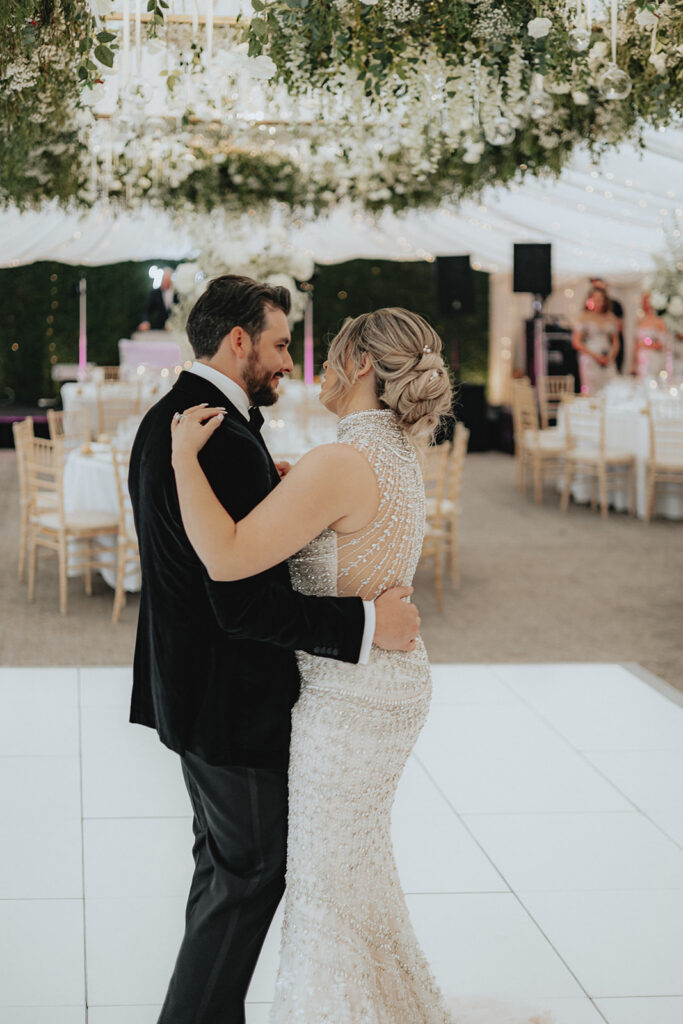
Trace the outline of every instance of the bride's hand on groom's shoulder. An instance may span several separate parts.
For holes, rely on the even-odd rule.
[[[421,621],[417,608],[406,600],[413,592],[413,587],[396,587],[383,593],[375,602],[376,622],[374,640],[375,645],[386,650],[414,651]]]
[[[196,456],[206,443],[209,438],[221,424],[226,410],[221,407],[209,407],[207,402],[200,405],[188,408],[181,413],[176,411],[171,422],[172,450],[172,462],[175,467],[184,456]]]

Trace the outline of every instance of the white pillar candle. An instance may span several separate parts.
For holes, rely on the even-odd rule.
[[[135,37],[136,59],[136,74],[140,77],[142,68],[141,59],[141,0],[135,0]]]
[[[213,39],[213,19],[214,15],[213,6],[213,0],[207,0],[206,29],[206,48],[207,60],[206,59],[207,68],[210,64],[212,59]]]
[[[123,42],[122,65],[122,80],[124,85],[128,82],[130,67],[130,0],[123,0]]]

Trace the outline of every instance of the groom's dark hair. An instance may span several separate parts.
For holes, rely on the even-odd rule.
[[[265,324],[266,312],[268,308],[280,309],[288,315],[292,304],[290,293],[286,288],[259,283],[247,277],[235,275],[223,275],[212,280],[191,310],[185,328],[196,358],[210,358],[215,355],[223,339],[234,327],[239,326],[250,336],[253,342],[257,343]]]

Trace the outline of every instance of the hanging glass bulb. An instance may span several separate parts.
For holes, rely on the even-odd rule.
[[[570,45],[575,52],[583,52],[588,49],[591,39],[591,32],[583,25],[579,25],[572,30],[568,34]]]
[[[492,122],[487,123],[484,127],[484,135],[489,144],[496,146],[501,146],[508,145],[513,142],[516,134],[514,126],[501,114],[496,117]]]
[[[544,89],[544,80],[541,74],[537,73],[533,75],[532,87],[528,97],[527,109],[530,117],[535,120],[540,120],[552,113],[553,109],[553,101],[551,97]]]
[[[632,82],[628,74],[615,64],[610,64],[597,81],[597,88],[603,98],[609,100],[622,100],[629,96],[632,89]]]

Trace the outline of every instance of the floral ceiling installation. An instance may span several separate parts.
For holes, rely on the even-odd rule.
[[[596,155],[650,125],[664,125],[683,113],[683,0],[667,3],[572,2],[564,5],[518,0],[254,0],[252,20],[213,19],[212,5],[199,2],[202,18],[175,18],[166,0],[148,0],[148,22],[133,19],[128,1],[93,0],[95,16],[85,0],[45,0],[36,16],[27,0],[11,0],[14,17],[1,16],[0,96],[4,152],[0,162],[0,204],[36,205],[50,197],[88,207],[101,200],[129,208],[145,203],[186,212],[220,208],[235,215],[278,203],[294,212],[320,211],[346,198],[371,210],[433,206],[529,175],[558,174],[578,145],[587,144]]]

